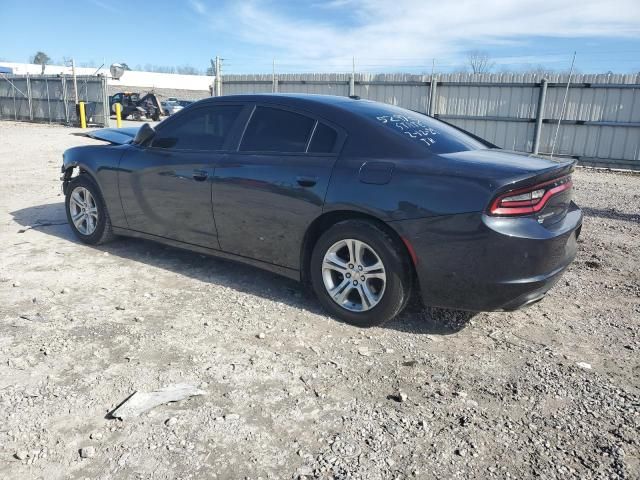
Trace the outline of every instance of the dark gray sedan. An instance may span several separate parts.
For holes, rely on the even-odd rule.
[[[104,129],[88,134],[109,144],[71,148],[65,152],[62,170],[67,213],[71,228],[82,242],[98,245],[116,235],[135,236],[254,265],[311,284],[322,305],[336,317],[363,327],[383,323],[400,313],[415,289],[427,305],[470,310],[511,310],[541,299],[574,258],[583,215],[571,199],[572,160],[552,160],[503,150],[434,118],[385,104],[353,98],[305,95],[249,95],[211,98],[190,105],[153,128],[145,124],[140,130]]]

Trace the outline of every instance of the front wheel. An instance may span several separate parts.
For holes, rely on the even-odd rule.
[[[398,315],[407,303],[411,292],[411,268],[406,253],[399,242],[391,235],[374,223],[362,220],[349,220],[335,224],[321,236],[315,245],[310,264],[312,286],[319,300],[330,313],[348,323],[362,327],[368,327],[382,324]]]
[[[71,179],[66,187],[65,207],[68,221],[74,233],[83,243],[95,245],[109,241],[114,237],[108,212],[100,190],[94,181],[86,175],[81,175]]]

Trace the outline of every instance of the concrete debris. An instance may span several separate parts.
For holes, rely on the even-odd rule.
[[[110,414],[111,417],[116,418],[125,419],[138,416],[143,413],[165,403],[175,402],[189,398],[193,396],[205,395],[207,392],[189,384],[175,384],[150,392],[136,392],[127,399]]]

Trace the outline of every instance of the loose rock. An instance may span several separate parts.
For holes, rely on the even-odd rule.
[[[80,456],[83,458],[91,458],[95,456],[96,452],[96,451],[95,447],[91,446],[87,446],[80,449]]]
[[[28,457],[28,452],[23,450],[16,452],[14,455],[15,458],[19,460],[26,460]]]
[[[178,423],[178,419],[175,417],[170,417],[165,421],[165,425],[171,427],[169,426],[173,426]]]

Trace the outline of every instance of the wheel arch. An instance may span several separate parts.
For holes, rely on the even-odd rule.
[[[102,188],[94,171],[85,164],[76,162],[70,162],[72,163],[65,164],[62,177],[63,185],[63,192],[66,196],[67,191],[66,191],[69,181],[76,176],[85,175],[91,179],[102,192]],[[77,168],[77,175],[74,175],[74,170],[75,172]]]
[[[409,262],[412,270],[411,274],[413,282],[417,282],[417,277],[413,254],[409,249],[406,242],[395,229],[381,219],[370,214],[352,210],[333,210],[322,214],[313,221],[306,230],[303,240],[301,249],[300,268],[300,277],[302,282],[306,284],[310,283],[310,277],[309,272],[312,253],[315,246],[318,240],[323,233],[337,223],[347,220],[364,220],[373,223],[390,235],[395,240],[402,250]]]

